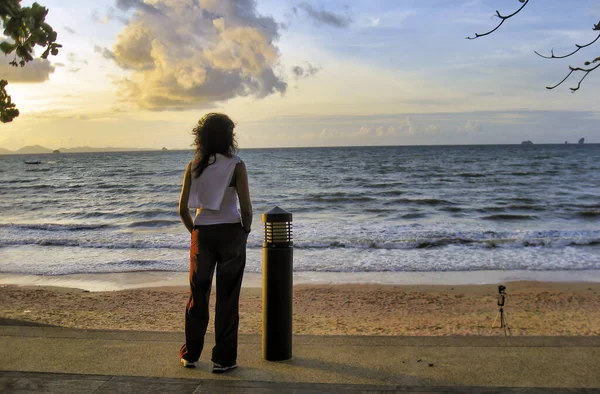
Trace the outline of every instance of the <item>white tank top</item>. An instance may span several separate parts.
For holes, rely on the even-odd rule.
[[[231,182],[237,163],[242,160],[236,155],[229,157],[220,154],[216,154],[213,163],[207,166],[198,178],[192,177],[188,205],[189,208],[220,210],[224,197],[225,193]]]
[[[238,196],[235,187],[229,186],[233,177],[236,164],[242,160],[237,156],[227,157],[217,153],[215,158],[215,162],[206,168],[198,178],[193,178],[189,198],[188,207],[192,208],[196,208],[196,215],[194,221],[194,225],[208,225],[232,223],[241,223],[241,216],[238,207]]]
[[[196,215],[194,221],[194,225],[207,225],[231,223],[241,223],[241,216],[237,205],[238,201],[238,196],[235,187],[227,187],[223,199],[221,206],[219,210],[213,210],[202,208],[196,210]]]

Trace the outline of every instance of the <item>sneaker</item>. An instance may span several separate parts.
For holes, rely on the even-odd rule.
[[[181,358],[180,361],[182,365],[186,368],[195,368],[196,366],[196,362],[192,362]]]
[[[230,370],[237,368],[237,364],[235,364],[228,366],[224,366],[217,363],[213,363],[213,367],[212,372],[215,373],[221,373],[226,372]]]

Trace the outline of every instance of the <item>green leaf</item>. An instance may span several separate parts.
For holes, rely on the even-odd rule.
[[[4,35],[14,38],[15,34],[16,36],[21,25],[21,20],[18,18],[12,18],[6,22],[5,21],[5,26]]]
[[[6,92],[5,88],[8,83],[6,80],[0,80],[0,121],[3,123],[11,122],[15,117],[19,116],[19,112],[14,103],[12,103],[11,98]]]
[[[0,50],[6,55],[10,54],[11,53],[15,50],[17,46],[16,44],[5,41],[4,41],[0,43]]]
[[[29,11],[29,15],[37,21],[43,21],[45,18],[48,12],[48,10],[44,7],[38,4],[39,3],[34,3],[31,7]]]

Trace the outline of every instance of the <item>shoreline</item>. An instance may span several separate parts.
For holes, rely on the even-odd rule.
[[[403,286],[426,285],[453,286],[476,285],[492,285],[515,282],[570,283],[600,283],[600,270],[568,271],[488,271],[406,272],[294,272],[294,286],[303,285],[392,285]],[[46,286],[77,289],[95,292],[172,287],[188,287],[188,272],[154,271],[135,272],[76,274],[49,276],[0,273],[0,286],[10,285],[21,286]],[[262,274],[245,272],[242,287],[247,288],[262,288]]]

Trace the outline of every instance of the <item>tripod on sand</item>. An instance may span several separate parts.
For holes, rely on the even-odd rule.
[[[505,336],[510,335],[512,336],[508,322],[505,314],[504,309],[506,294],[506,287],[500,284],[498,288],[499,291],[497,304],[499,308],[493,323],[490,330],[490,336],[492,331],[495,327],[498,318],[500,318],[500,324],[499,328],[503,328]]]

